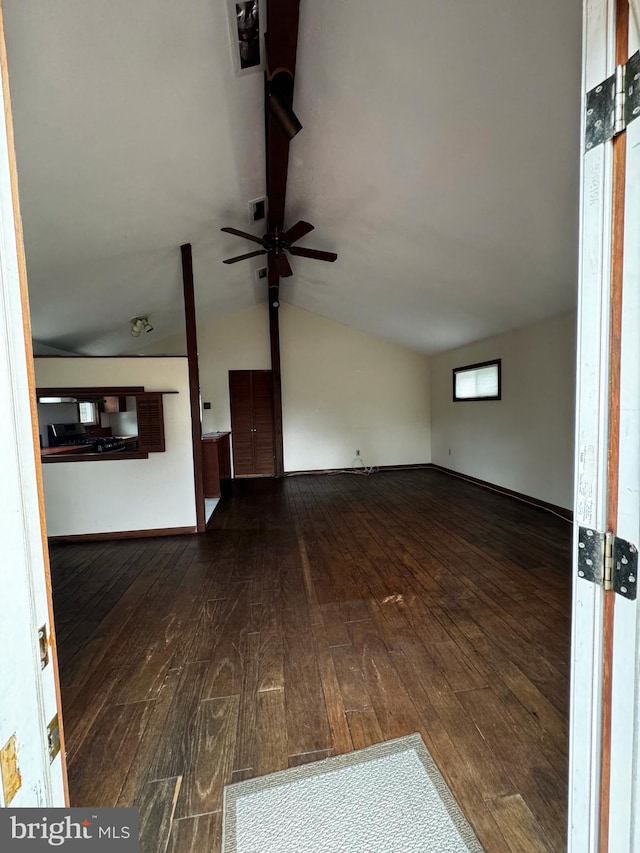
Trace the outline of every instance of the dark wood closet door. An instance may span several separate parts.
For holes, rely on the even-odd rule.
[[[234,476],[274,476],[274,445],[273,422],[272,377],[271,371],[229,371],[229,378]]]
[[[229,371],[229,379],[232,443],[233,448],[234,476],[245,475],[253,473],[253,429],[251,395],[251,371]]]
[[[273,418],[272,373],[268,371],[252,372],[253,431],[254,443],[254,466],[256,474],[269,475],[274,475],[274,431]]]

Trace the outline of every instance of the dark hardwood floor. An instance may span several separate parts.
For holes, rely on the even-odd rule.
[[[487,851],[559,851],[565,849],[570,588],[570,525],[554,515],[429,469],[378,473],[369,477],[338,475],[235,482],[233,498],[219,506],[209,533],[198,536],[54,545],[51,554],[72,806],[139,806],[145,853],[219,850],[223,785],[418,731]]]

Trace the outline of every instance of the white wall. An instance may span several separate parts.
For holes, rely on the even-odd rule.
[[[231,429],[228,378],[228,370],[269,370],[271,366],[268,313],[266,304],[260,304],[205,324],[200,324],[197,329],[199,356],[199,370],[202,402],[211,402],[211,410],[203,410],[203,432]]]
[[[432,462],[565,508],[572,508],[576,324],[575,314],[571,312],[531,326],[453,350],[432,358],[431,365],[432,397]],[[502,358],[502,401],[452,402],[452,368],[495,358]]]
[[[37,409],[41,446],[46,447],[49,445],[47,425],[55,423],[77,423],[79,419],[78,403],[37,403]]]
[[[420,354],[282,302],[280,312],[284,460],[287,471],[351,467],[358,448],[366,465],[384,465],[425,463],[430,461],[429,392],[428,358]],[[271,369],[268,312],[265,304],[260,304],[198,326],[199,365],[202,400],[210,402],[212,409],[203,411],[203,431],[230,430],[228,371],[242,369]],[[157,343],[160,351],[170,349],[174,342],[170,339]]]
[[[358,448],[366,465],[391,465],[430,462],[429,362],[426,356],[290,305],[282,304],[280,312],[284,458],[286,471],[351,467]]]
[[[179,391],[163,397],[166,453],[151,453],[147,459],[127,459],[87,462],[42,464],[48,535],[53,536],[196,526],[187,359],[182,357],[164,358],[123,357],[119,358],[47,358],[35,360],[37,387],[143,386],[147,390]]]

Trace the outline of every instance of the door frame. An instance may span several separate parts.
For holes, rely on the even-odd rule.
[[[0,59],[3,108],[0,132],[0,326],[4,338],[0,362],[3,433],[2,451],[3,489],[12,509],[6,513],[11,534],[3,533],[3,561],[10,569],[2,578],[3,592],[12,604],[3,610],[3,629],[8,632],[0,646],[6,702],[0,696],[0,747],[11,732],[15,735],[16,751],[22,782],[9,806],[68,806],[69,800],[60,692],[41,472],[34,372],[25,260],[20,210],[3,16],[0,6]],[[61,747],[54,759],[50,758],[47,725],[57,714]],[[39,628],[43,627],[48,663],[41,663]],[[0,805],[7,804],[0,786]],[[20,689],[13,689],[17,678]]]
[[[576,404],[572,622],[571,653],[568,827],[568,853],[587,853],[598,848],[601,759],[604,595],[602,588],[578,578],[575,563],[578,546],[578,526],[603,530],[606,519],[606,499],[610,301],[612,184],[612,153],[610,145],[601,145],[584,154],[586,93],[612,73],[615,65],[614,24],[615,0],[585,0],[583,22],[583,53],[580,199],[579,281],[577,324]]]
[[[574,515],[574,546],[571,666],[568,853],[619,851],[636,849],[638,842],[633,809],[638,806],[638,669],[640,636],[637,605],[577,576],[578,526],[609,531],[639,544],[640,453],[637,445],[640,432],[640,349],[637,338],[640,304],[638,297],[640,268],[635,237],[640,227],[640,122],[612,140],[585,151],[586,93],[604,81],[630,54],[627,38],[629,0],[584,0],[581,171],[580,272],[579,276]],[[637,178],[633,193],[625,198],[625,166],[629,161],[625,149],[629,133],[637,140],[634,160]],[[639,38],[634,26],[631,48]]]

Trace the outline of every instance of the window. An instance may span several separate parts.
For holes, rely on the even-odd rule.
[[[79,420],[80,424],[95,425],[99,423],[99,417],[98,406],[96,402],[86,401],[78,401],[79,415]]]
[[[453,369],[453,401],[501,400],[501,359],[494,360],[465,366]]]
[[[145,392],[142,386],[125,387],[49,388],[36,389],[42,461],[50,462],[94,461],[108,459],[148,458],[148,454],[165,452],[163,405],[163,395],[177,393],[173,391]]]

